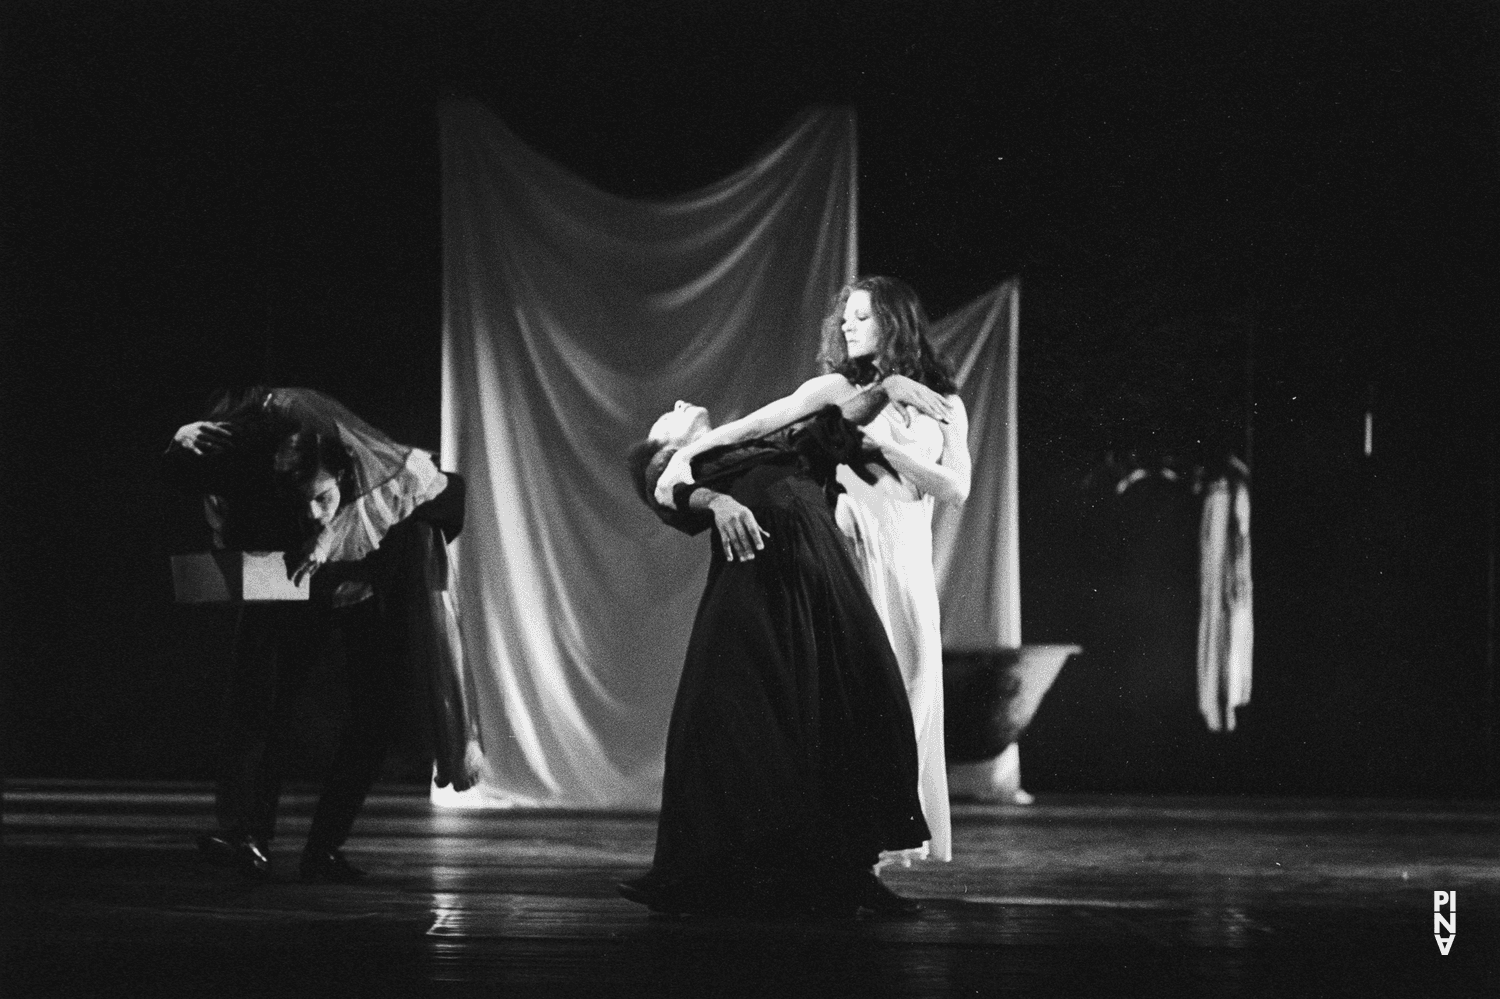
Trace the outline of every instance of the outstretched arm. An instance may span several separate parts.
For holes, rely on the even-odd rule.
[[[865,391],[855,387],[840,374],[826,374],[806,381],[791,394],[766,405],[738,419],[711,430],[680,448],[672,457],[657,483],[655,494],[659,503],[670,505],[673,490],[677,485],[692,481],[691,463],[694,457],[712,448],[757,439],[817,412],[826,406],[843,404]]]
[[[853,386],[843,375],[830,373],[807,380],[791,394],[711,431],[685,446],[678,452],[688,463],[694,457],[714,447],[738,443],[764,436],[816,413],[828,405],[839,406],[847,419],[858,425],[868,423],[883,407],[888,399],[910,407],[942,422],[947,422],[953,402],[906,376],[892,375],[880,381],[860,387]]]
[[[691,463],[694,457],[712,448],[752,440],[766,435],[814,414],[829,405],[836,405],[843,411],[845,418],[858,425],[868,424],[889,399],[922,412],[947,425],[954,400],[946,399],[921,384],[903,376],[887,376],[883,381],[860,387],[853,386],[843,375],[830,373],[805,381],[796,391],[745,416],[706,433],[674,454],[657,485],[656,493],[659,503],[669,503],[674,486],[692,481]]]
[[[838,405],[860,391],[840,374],[826,374],[808,380],[790,394],[765,405],[740,418],[712,430],[681,448],[676,455],[688,463],[695,456],[715,447],[739,443],[764,436],[816,413],[827,405]]]

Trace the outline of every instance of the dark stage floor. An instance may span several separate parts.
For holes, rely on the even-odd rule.
[[[1500,806],[1490,804],[1089,798],[1045,799],[1030,808],[959,807],[954,864],[888,872],[889,883],[928,904],[916,920],[662,920],[615,896],[613,882],[647,867],[655,831],[652,815],[542,812],[434,813],[420,791],[392,788],[371,800],[348,851],[374,875],[358,888],[306,887],[291,880],[311,799],[292,795],[275,855],[279,881],[256,886],[199,863],[191,834],[212,824],[210,791],[201,786],[12,781],[6,790],[3,837],[5,938],[0,982],[5,996],[590,996],[1039,996],[1492,996],[1500,994]],[[1450,954],[1441,956],[1433,934],[1433,890],[1458,891],[1460,919]]]

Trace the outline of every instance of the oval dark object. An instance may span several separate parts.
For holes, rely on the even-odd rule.
[[[1076,645],[1055,644],[1051,645],[1024,645],[1018,648],[983,650],[944,650],[945,756],[950,763],[970,763],[993,759],[1021,736],[1067,659],[1082,650]]]

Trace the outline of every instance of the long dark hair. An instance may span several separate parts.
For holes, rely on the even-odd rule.
[[[290,493],[298,490],[315,480],[320,472],[327,472],[338,483],[341,493],[341,506],[355,499],[355,480],[352,461],[347,450],[337,438],[314,431],[304,429],[292,432],[283,438],[276,449],[273,459],[273,474],[278,491]]]
[[[933,350],[927,336],[928,319],[917,293],[900,279],[874,275],[861,278],[843,287],[837,295],[823,325],[819,360],[822,371],[841,374],[856,384],[864,384],[888,374],[903,374],[946,396],[958,391],[951,366]],[[871,313],[882,338],[881,348],[871,357],[849,358],[842,330],[843,316],[850,295],[856,291],[868,292],[871,302]]]

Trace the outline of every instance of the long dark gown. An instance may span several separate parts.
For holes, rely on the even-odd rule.
[[[662,799],[653,871],[633,883],[655,909],[722,912],[816,894],[853,872],[868,872],[881,851],[918,847],[929,837],[917,793],[918,763],[912,719],[896,657],[832,516],[833,473],[840,460],[858,461],[860,435],[831,408],[803,425],[756,442],[706,452],[693,462],[696,484],[727,494],[749,507],[769,536],[753,561],[728,562],[716,537],[707,582],[694,623],[669,728]],[[693,485],[678,490],[678,509],[654,508],[666,523],[692,534],[712,526],[712,516],[684,509]]]

